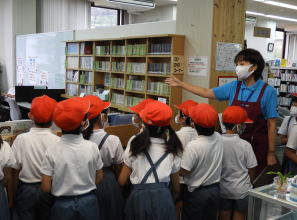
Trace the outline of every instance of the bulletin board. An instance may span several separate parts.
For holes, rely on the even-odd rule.
[[[67,31],[65,32],[57,32],[45,33],[26,35],[20,35],[16,36],[16,85],[33,86],[46,86],[50,89],[65,89],[65,40],[73,40],[74,35],[74,31]]]

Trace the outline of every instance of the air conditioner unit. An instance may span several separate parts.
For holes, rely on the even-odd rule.
[[[151,8],[155,8],[155,1],[153,0],[107,0],[108,2],[115,3],[131,5],[136,6],[147,7]]]

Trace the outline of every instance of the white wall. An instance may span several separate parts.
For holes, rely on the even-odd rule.
[[[176,32],[176,22],[174,21],[165,21],[163,22],[155,22],[139,24],[135,24],[119,26],[109,27],[104,27],[100,28],[92,29],[79,30],[75,31],[75,40],[98,39],[106,39],[113,38],[128,37],[135,36],[152,35],[171,34],[175,34]]]
[[[187,66],[187,60],[189,56],[207,56],[209,60],[208,75],[204,77],[196,77],[187,75],[187,67],[184,76],[184,81],[194,85],[200,86],[208,88],[209,87],[210,69],[211,46],[212,34],[213,12],[213,0],[179,0],[177,6],[177,13],[176,24],[177,34],[182,34],[186,35],[185,48],[186,68]],[[197,96],[184,90],[183,93],[183,100],[191,99],[196,100],[199,102],[208,102],[208,100]]]
[[[255,24],[248,24],[246,25],[245,34],[245,38],[247,41],[247,46],[248,48],[252,48],[258,50],[266,60],[271,60],[275,59],[274,52],[269,52],[267,51],[268,43],[273,43],[275,42],[276,22],[274,21],[267,20],[263,20],[257,22],[256,26],[262,27],[271,28],[271,34],[270,38],[253,37],[253,33]]]
[[[1,81],[0,82],[1,91],[6,91],[15,84],[15,36],[19,34],[27,34],[36,33],[36,0],[0,0],[0,28],[1,32],[0,41],[0,61],[3,71],[0,77]]]
[[[160,6],[148,11],[142,12],[137,12],[137,14],[130,13],[129,20],[129,24],[143,23],[150,22],[167,21],[176,19],[176,6],[174,5],[167,5],[165,6]]]

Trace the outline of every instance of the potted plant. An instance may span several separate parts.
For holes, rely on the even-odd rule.
[[[293,176],[289,173],[283,174],[281,172],[277,172],[271,171],[266,173],[272,175],[277,175],[274,179],[274,183],[279,196],[281,196],[285,197],[287,192],[288,182],[288,178],[292,177]]]

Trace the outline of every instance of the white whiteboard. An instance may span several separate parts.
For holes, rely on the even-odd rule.
[[[16,85],[22,85],[27,86],[44,85],[51,89],[65,89],[65,40],[73,40],[74,35],[74,31],[68,31],[66,32],[57,32],[45,33],[26,35],[20,35],[16,36]]]

